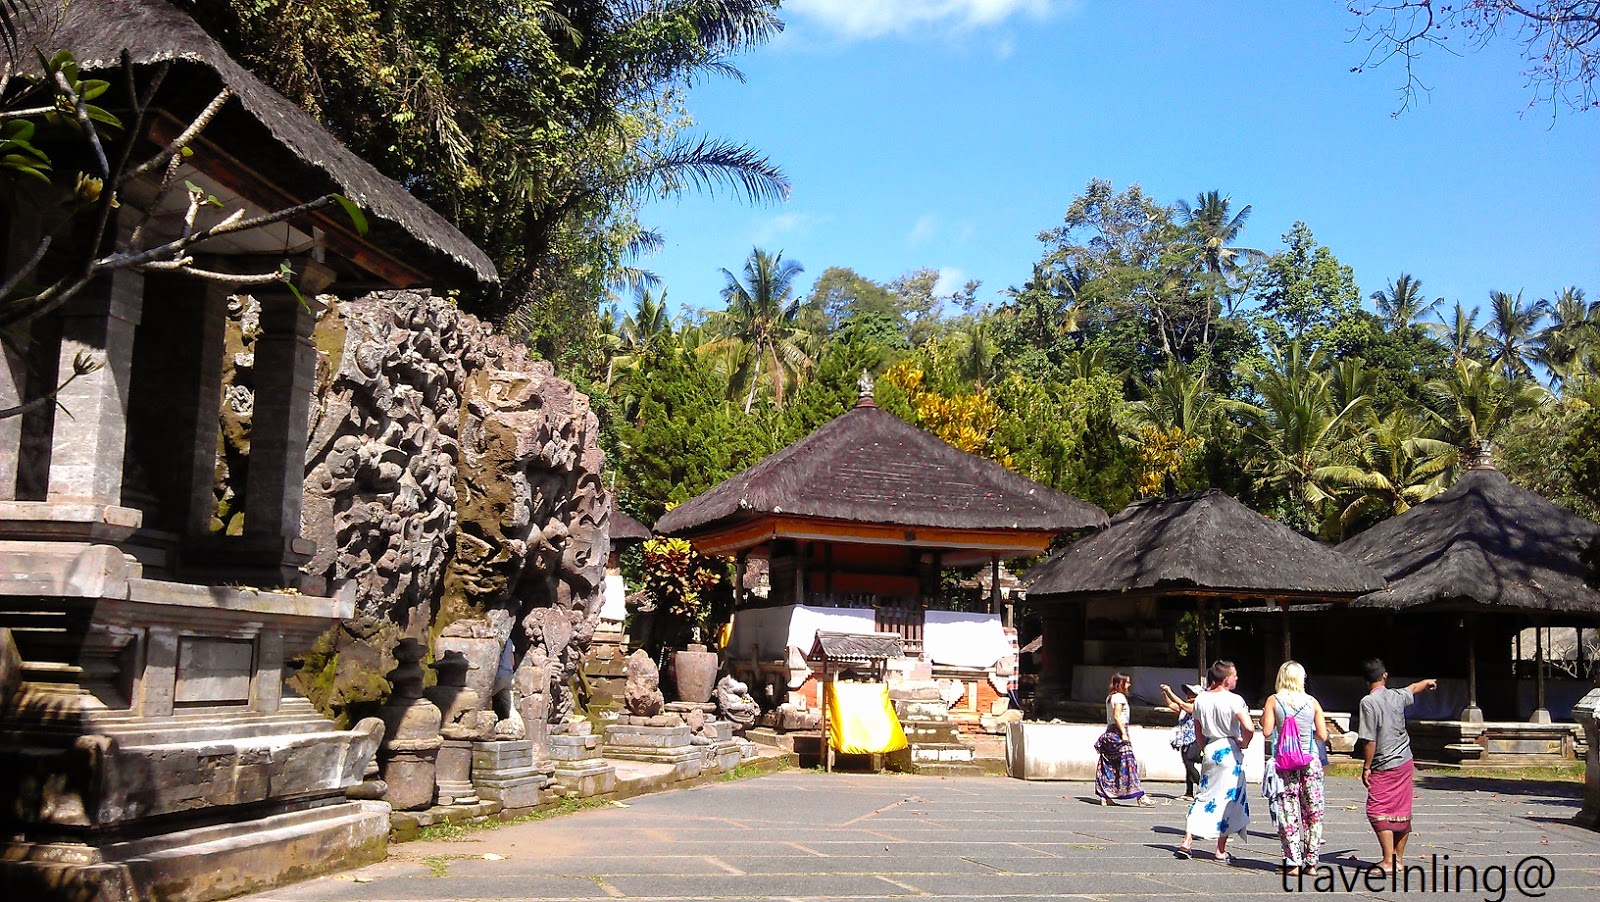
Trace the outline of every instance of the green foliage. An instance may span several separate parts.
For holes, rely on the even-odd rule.
[[[475,312],[506,315],[542,355],[567,367],[599,367],[605,352],[595,339],[598,303],[641,234],[633,214],[643,198],[689,190],[724,189],[759,202],[785,196],[788,184],[778,169],[746,146],[685,135],[682,90],[703,76],[734,73],[726,59],[781,31],[776,0],[662,0],[645,4],[617,0],[505,0],[493,3],[461,3],[454,0],[179,0],[235,57],[330,128],[357,153],[441,212],[490,253],[506,282],[501,299],[464,299]]]
[[[1341,263],[1327,246],[1318,244],[1305,222],[1296,222],[1289,232],[1283,235],[1284,248],[1270,257],[1264,265],[1256,290],[1262,332],[1267,345],[1280,348],[1297,341],[1309,352],[1344,352],[1346,343],[1359,339],[1363,330],[1356,316],[1360,308],[1360,297],[1351,268]]]
[[[688,541],[683,539],[658,537],[645,542],[642,549],[645,590],[656,607],[658,618],[665,618],[668,627],[664,631],[658,627],[657,634],[664,637],[668,646],[677,646],[679,636],[695,641],[699,640],[712,612],[710,595],[722,580],[723,574],[718,566],[695,552]]]

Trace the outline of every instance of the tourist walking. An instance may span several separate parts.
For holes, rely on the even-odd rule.
[[[1415,693],[1437,688],[1437,680],[1425,679],[1401,688],[1387,687],[1388,673],[1382,659],[1372,658],[1364,662],[1364,676],[1369,685],[1369,694],[1359,704],[1358,739],[1364,741],[1362,779],[1368,789],[1367,816],[1380,844],[1382,859],[1378,867],[1384,873],[1398,873],[1411,827],[1414,787],[1414,766],[1404,710],[1414,703]]]
[[[1154,804],[1146,798],[1138,776],[1138,763],[1133,750],[1129,728],[1129,704],[1127,695],[1131,681],[1129,675],[1117,673],[1111,677],[1106,698],[1106,729],[1095,745],[1100,758],[1096,774],[1096,793],[1103,806],[1127,800],[1148,808]]]
[[[1207,688],[1196,697],[1194,718],[1203,748],[1199,791],[1188,810],[1184,839],[1177,854],[1179,858],[1191,858],[1194,838],[1216,839],[1215,858],[1219,863],[1230,864],[1235,860],[1225,851],[1229,837],[1236,834],[1243,836],[1248,826],[1249,812],[1244,763],[1244,750],[1251,742],[1254,732],[1248,709],[1243,699],[1232,691],[1237,684],[1237,671],[1232,661],[1218,660],[1210,667]]]
[[[1197,684],[1185,684],[1183,697],[1179,697],[1168,684],[1160,684],[1167,707],[1179,715],[1171,743],[1172,747],[1180,753],[1185,773],[1185,790],[1182,800],[1191,802],[1200,779],[1200,763],[1202,755],[1202,745],[1199,741],[1193,718],[1195,699],[1204,688]]]
[[[1318,700],[1305,691],[1305,669],[1292,659],[1279,667],[1274,693],[1263,705],[1261,728],[1268,741],[1264,782],[1269,808],[1283,847],[1283,864],[1286,874],[1307,873],[1318,865],[1323,836],[1324,792],[1324,772],[1319,752],[1328,739],[1323,710]]]

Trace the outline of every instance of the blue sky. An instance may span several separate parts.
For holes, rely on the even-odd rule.
[[[747,82],[717,81],[695,86],[687,103],[700,131],[753,145],[783,167],[794,187],[787,203],[755,208],[728,196],[693,195],[646,205],[641,222],[665,233],[666,249],[640,263],[662,277],[674,308],[720,307],[721,267],[737,273],[754,245],[804,264],[803,291],[828,266],[845,266],[879,282],[921,267],[939,269],[951,287],[979,278],[981,300],[998,304],[1000,290],[1022,283],[1042,250],[1036,234],[1055,225],[1091,178],[1110,178],[1119,189],[1135,182],[1164,203],[1215,188],[1254,209],[1241,244],[1272,251],[1297,218],[1354,271],[1364,297],[1404,271],[1422,279],[1426,296],[1484,306],[1492,288],[1543,297],[1568,284],[1600,296],[1600,115],[1532,107],[1514,45],[1424,57],[1418,71],[1432,92],[1397,117],[1403,71],[1394,65],[1354,75],[1366,48],[1350,41],[1353,18],[1337,0],[1266,3],[1060,0],[786,0],[786,31],[777,41],[735,60]]]

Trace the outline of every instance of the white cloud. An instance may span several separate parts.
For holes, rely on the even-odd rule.
[[[779,214],[755,223],[750,238],[752,245],[774,253],[782,249],[773,245],[781,244],[785,238],[802,237],[811,233],[816,227],[825,223],[829,218],[804,211],[792,211]]]
[[[950,295],[965,287],[970,278],[960,268],[944,267],[939,270],[939,277],[934,286],[935,295]]]
[[[939,232],[939,221],[937,216],[933,214],[925,214],[916,221],[906,239],[906,243],[910,246],[916,246],[924,244],[931,240]]]
[[[927,27],[956,30],[996,25],[1017,16],[1041,19],[1066,5],[1065,0],[787,0],[783,10],[819,23],[848,39],[867,39]]]

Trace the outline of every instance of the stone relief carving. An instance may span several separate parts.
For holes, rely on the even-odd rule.
[[[349,715],[368,713],[390,688],[370,675],[393,669],[392,647],[403,637],[433,641],[432,661],[455,650],[467,663],[445,708],[445,728],[454,734],[532,739],[541,757],[550,725],[564,723],[574,711],[571,681],[594,630],[603,592],[609,504],[602,482],[597,423],[586,398],[539,360],[446,300],[421,291],[397,291],[332,304],[315,331],[319,368],[306,462],[303,534],[318,544],[307,570],[334,585],[353,584],[357,617],[323,642],[296,682],[321,705]],[[239,303],[234,328],[241,330],[251,302]]]

